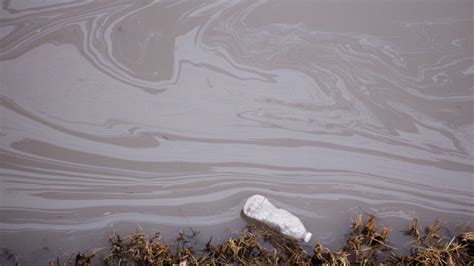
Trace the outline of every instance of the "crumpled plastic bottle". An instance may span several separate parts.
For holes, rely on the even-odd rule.
[[[284,209],[277,209],[266,197],[259,195],[254,195],[249,197],[243,207],[243,213],[250,218],[254,219],[267,225],[277,230],[288,237],[299,240],[304,240],[304,242],[308,242],[312,236],[312,234],[306,230],[300,219]]]

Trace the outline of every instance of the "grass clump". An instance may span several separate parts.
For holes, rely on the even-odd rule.
[[[432,224],[425,228],[424,233],[421,233],[421,231],[417,224],[417,220],[413,219],[406,232],[407,235],[411,235],[414,239],[410,255],[406,256],[398,256],[395,254],[390,257],[390,262],[398,264],[425,265],[474,265],[474,232],[466,232],[462,233],[456,237],[448,238],[440,235],[440,230],[441,228],[439,219],[434,220]]]
[[[110,237],[110,247],[101,249],[94,249],[88,252],[80,252],[66,258],[61,263],[60,258],[50,262],[50,266],[69,265],[174,265],[182,266],[191,265],[474,265],[474,233],[466,230],[455,236],[445,236],[441,234],[441,225],[438,219],[422,231],[417,219],[413,219],[406,229],[405,234],[413,239],[410,243],[410,253],[401,255],[397,250],[389,245],[389,234],[393,228],[389,226],[379,226],[375,215],[370,215],[365,219],[360,215],[356,215],[353,220],[345,242],[341,248],[333,250],[326,249],[320,242],[316,243],[310,254],[296,241],[283,236],[269,227],[250,220],[245,229],[234,238],[229,238],[225,243],[213,244],[211,238],[203,249],[196,249],[198,232],[191,230],[191,234],[187,235],[181,232],[172,246],[161,241],[159,232],[150,238],[142,232],[135,232],[123,238],[114,232]],[[14,261],[15,265],[20,265],[19,258],[13,254],[10,250],[4,249],[2,255]]]

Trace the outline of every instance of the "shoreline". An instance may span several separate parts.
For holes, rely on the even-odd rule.
[[[418,224],[418,220],[414,218],[406,228],[394,228],[377,224],[377,218],[373,215],[356,215],[348,228],[348,232],[340,232],[346,236],[346,241],[341,247],[330,250],[317,242],[310,253],[301,246],[301,242],[288,238],[268,227],[252,220],[246,219],[247,225],[237,238],[229,238],[225,243],[214,243],[211,237],[203,249],[198,249],[196,239],[200,232],[191,229],[191,234],[180,233],[174,243],[166,243],[161,240],[160,232],[151,237],[140,231],[135,232],[123,237],[113,231],[109,238],[110,246],[105,248],[93,248],[87,251],[80,251],[69,256],[55,259],[49,262],[50,266],[69,265],[226,265],[279,265],[283,264],[308,265],[350,265],[354,264],[367,265],[381,264],[468,265],[474,261],[474,234],[468,226],[456,229],[442,227],[439,218],[428,225],[423,226]],[[394,230],[403,230],[405,234],[411,237],[412,241],[406,244],[411,245],[410,254],[399,254],[399,247],[391,245],[390,232]],[[1,255],[2,260],[13,265],[21,265],[21,258],[4,248]]]

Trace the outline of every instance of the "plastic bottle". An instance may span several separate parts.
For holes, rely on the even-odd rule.
[[[254,195],[249,197],[244,205],[243,210],[244,214],[249,217],[265,224],[277,230],[288,237],[299,240],[303,240],[308,243],[312,235],[312,234],[306,230],[300,219],[284,209],[279,209],[272,205],[268,199],[260,195]]]

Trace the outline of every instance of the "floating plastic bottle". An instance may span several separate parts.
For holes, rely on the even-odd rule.
[[[277,230],[288,237],[299,240],[304,240],[304,242],[309,242],[312,234],[306,230],[300,219],[284,209],[279,209],[272,205],[268,199],[260,195],[253,195],[247,199],[243,209],[244,214],[249,217],[265,224]]]

